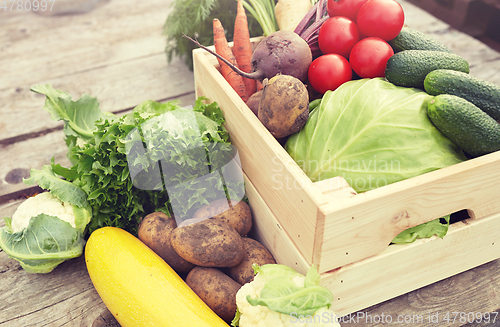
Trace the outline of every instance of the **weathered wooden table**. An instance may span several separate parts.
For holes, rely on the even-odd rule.
[[[169,65],[166,60],[162,27],[169,12],[171,1],[116,0],[112,1],[92,1],[98,5],[91,11],[76,14],[44,15],[15,8],[9,10],[12,3],[6,0],[7,6],[0,11],[0,217],[11,216],[26,194],[38,191],[22,182],[22,178],[27,177],[31,168],[40,168],[54,157],[58,163],[66,164],[66,151],[61,124],[51,121],[49,114],[42,110],[45,97],[29,91],[32,85],[51,83],[55,88],[71,93],[75,99],[86,93],[98,98],[102,109],[122,114],[145,100],[167,101],[177,99],[187,106],[195,101],[193,73],[177,58]],[[28,274],[12,259],[0,250],[0,326],[109,326],[116,324],[97,294],[90,280],[82,257],[65,262],[51,273],[44,275]],[[468,325],[458,316],[453,322],[454,312],[500,312],[500,259],[492,262],[354,314],[361,318],[354,321],[361,326],[382,326],[385,322],[380,317],[391,315],[394,324],[398,316],[415,321],[410,326],[457,326]],[[406,1],[401,0],[408,25],[434,36],[470,62],[472,75],[500,84],[500,54],[474,39],[457,31]],[[65,11],[64,0],[57,0],[60,9]],[[449,323],[442,319],[448,312],[450,316]],[[439,325],[431,318],[439,315]]]

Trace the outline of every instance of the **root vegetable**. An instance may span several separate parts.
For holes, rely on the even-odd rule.
[[[217,268],[196,267],[186,276],[186,283],[217,315],[227,322],[231,322],[235,315],[237,309],[236,300],[236,294],[240,287],[242,286]]]
[[[170,239],[172,231],[176,228],[176,223],[174,218],[168,216],[162,212],[154,212],[144,217],[141,221],[138,231],[138,238],[170,265],[176,272],[180,273],[189,272],[195,265],[185,260],[176,253],[172,247]]]
[[[214,46],[219,59],[220,71],[223,76],[226,80],[241,98],[245,101],[248,99],[245,83],[244,82],[242,76],[234,73],[232,67],[237,66],[237,62],[231,48],[230,48],[225,35],[224,29],[221,23],[218,19],[214,19],[213,22]],[[220,59],[223,58],[224,60]]]
[[[306,87],[301,81],[294,77],[287,75],[278,75],[268,80],[264,80],[263,85],[264,85],[262,97],[259,104],[258,117],[265,127],[277,138],[285,137],[299,131],[305,124],[309,116],[309,95]]]
[[[246,73],[241,70],[235,65],[223,58],[215,52],[202,45],[198,42],[187,36],[185,36],[200,47],[214,55],[226,64],[238,74],[246,78],[255,79],[259,81],[276,76],[277,74],[288,75],[295,77],[304,83],[307,79],[307,74],[309,66],[312,61],[312,53],[307,43],[300,36],[293,32],[284,30],[273,33],[261,41],[255,49],[252,55],[252,73]]]
[[[252,216],[250,208],[246,202],[231,200],[230,207],[227,199],[223,199],[215,200],[207,205],[203,206],[194,213],[193,217],[198,220],[210,218],[226,223],[233,228],[242,236],[243,236],[250,232],[252,225]]]
[[[247,17],[243,5],[243,0],[239,0],[237,6],[237,11],[234,28],[233,39],[233,51],[239,68],[243,71],[249,73],[251,70],[251,63],[252,51]],[[242,78],[245,85],[247,97],[250,97],[256,90],[256,81],[252,79]]]
[[[253,267],[253,264],[260,266],[267,264],[275,264],[276,262],[273,256],[262,244],[255,240],[251,238],[244,237],[243,241],[245,245],[245,256],[241,263],[236,266],[230,268],[228,274],[231,278],[240,284],[243,285],[252,281],[253,281],[255,274]]]
[[[310,0],[279,0],[275,7],[275,14],[278,26],[280,30],[285,30],[294,31],[295,29],[304,17],[307,12],[312,9],[312,4]]]
[[[236,230],[225,223],[214,219],[205,219],[205,220],[182,227],[178,227],[172,232],[171,239],[172,246],[179,255],[187,261],[199,266],[208,267],[231,267],[240,263],[245,255],[244,245],[241,237]]]

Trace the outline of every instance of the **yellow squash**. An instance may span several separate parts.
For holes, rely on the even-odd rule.
[[[173,326],[177,327],[192,326],[202,327],[207,326],[216,327],[220,326],[229,327],[226,323],[213,312],[187,285],[168,264],[137,238],[122,229],[111,227],[104,227],[93,232],[86,245],[85,252],[85,258],[88,271],[93,284],[106,306],[115,317],[122,327],[150,327]]]

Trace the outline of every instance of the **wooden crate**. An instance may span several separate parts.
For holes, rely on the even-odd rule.
[[[257,237],[271,250],[279,262],[290,266],[304,273],[313,263],[322,275],[322,283],[332,291],[336,299],[333,309],[340,314],[351,313],[480,265],[500,257],[500,200],[500,152],[491,154],[360,194],[356,194],[344,179],[340,177],[313,183],[260,122],[219,73],[217,59],[203,50],[198,49],[193,52],[196,94],[218,102],[226,117],[226,126],[239,153],[243,170],[247,178],[247,193],[254,212]],[[465,209],[471,218],[451,225],[448,235],[443,239],[435,237],[406,245],[389,245],[392,239],[404,229]]]

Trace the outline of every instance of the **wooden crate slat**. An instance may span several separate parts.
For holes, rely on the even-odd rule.
[[[500,192],[500,152],[491,154],[393,184],[357,195],[344,201],[333,201],[321,208],[326,220],[321,254],[317,263],[322,272],[354,262],[383,251],[393,238],[403,230],[463,209],[470,209],[474,214],[474,219],[500,212],[500,202],[497,197]]]
[[[411,244],[392,245],[379,255],[353,263],[323,274],[321,281],[322,285],[330,289],[334,295],[333,310],[340,314],[352,313],[406,293],[494,260],[500,257],[500,245],[497,232],[500,228],[500,213],[483,219],[470,219],[452,224],[448,233],[443,239],[436,237],[418,240]]]

